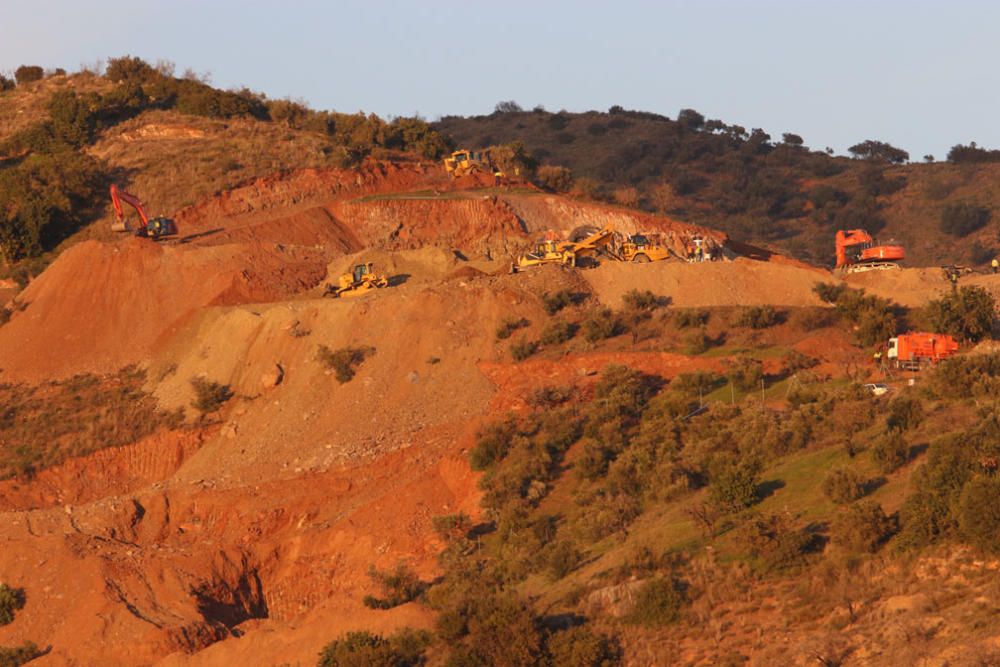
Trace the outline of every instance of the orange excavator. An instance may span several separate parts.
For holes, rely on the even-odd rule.
[[[177,235],[177,227],[173,220],[160,216],[152,218],[148,216],[140,199],[133,195],[119,189],[116,185],[112,184],[110,188],[111,197],[117,221],[111,225],[112,231],[133,233],[137,236],[149,238],[156,240],[168,236]],[[123,201],[135,209],[141,220],[141,226],[133,227],[125,217],[122,206]]]
[[[898,268],[897,262],[905,259],[905,252],[902,246],[893,243],[885,244],[880,244],[865,230],[858,229],[849,231],[839,230],[836,235],[836,268],[844,272],[854,272],[881,269]]]

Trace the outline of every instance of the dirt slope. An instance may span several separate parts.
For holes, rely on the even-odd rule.
[[[951,284],[940,268],[905,268],[888,270],[863,272],[849,275],[845,281],[852,286],[863,288],[872,293],[892,300],[904,306],[917,307],[924,305],[930,300],[946,294],[951,288]],[[958,286],[981,286],[991,292],[995,298],[1000,298],[1000,275],[984,274],[973,274],[961,278]]]

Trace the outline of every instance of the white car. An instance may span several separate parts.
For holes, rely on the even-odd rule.
[[[888,385],[881,383],[873,383],[871,384],[865,384],[864,388],[868,390],[872,395],[876,396],[880,396],[884,395],[892,389]]]

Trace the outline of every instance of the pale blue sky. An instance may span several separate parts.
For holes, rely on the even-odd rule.
[[[497,101],[514,99],[527,109],[540,103],[550,110],[605,110],[614,104],[673,116],[686,106],[727,122],[765,129],[777,139],[783,131],[797,132],[814,148],[832,147],[840,154],[856,141],[882,139],[909,151],[915,161],[928,152],[942,160],[951,145],[972,141],[1000,148],[1000,38],[1000,3],[976,2],[786,0],[677,2],[464,1],[252,1],[0,0],[0,72],[27,63],[73,70],[86,63],[128,53],[152,61],[166,59],[200,72],[210,71],[217,87],[247,86],[273,97],[304,98],[313,108],[374,112],[384,116],[420,113],[431,120],[441,115],[490,113]]]

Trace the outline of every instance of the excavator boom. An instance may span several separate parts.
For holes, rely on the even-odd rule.
[[[126,202],[134,208],[140,217],[144,226],[148,224],[149,220],[142,203],[138,198],[131,194],[120,190],[114,183],[110,187],[110,193],[117,220],[120,224],[124,217],[122,205],[122,201]]]

